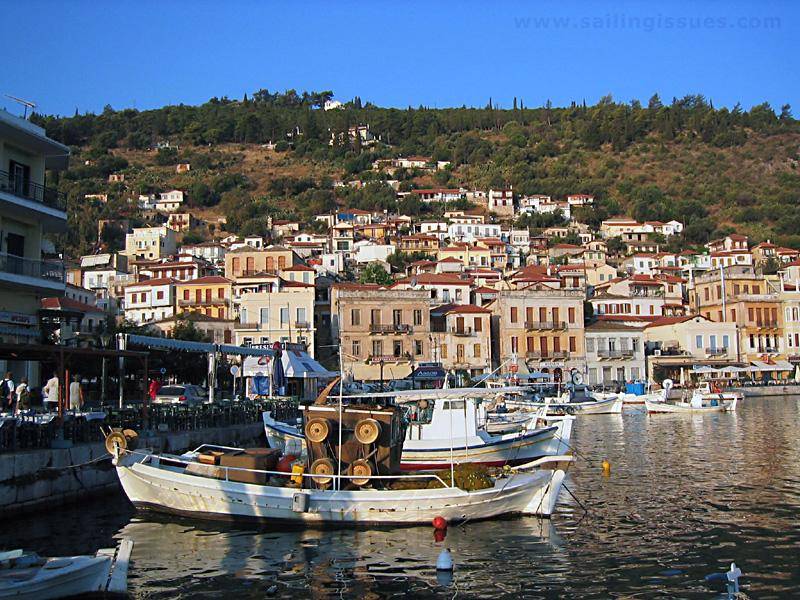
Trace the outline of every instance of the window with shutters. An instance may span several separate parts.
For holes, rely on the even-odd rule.
[[[474,344],[473,347],[473,353],[475,358],[480,358],[481,356],[481,345],[479,344]]]
[[[351,326],[361,326],[361,313],[360,309],[351,309]]]

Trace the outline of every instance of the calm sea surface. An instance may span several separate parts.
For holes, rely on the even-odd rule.
[[[573,443],[580,457],[569,473],[568,485],[587,512],[563,491],[558,514],[550,521],[526,518],[476,523],[451,528],[446,539],[457,566],[452,582],[438,580],[434,567],[441,545],[434,542],[432,529],[294,531],[246,529],[135,513],[123,497],[113,497],[0,525],[0,548],[26,547],[47,554],[90,553],[124,536],[136,541],[129,583],[134,598],[217,598],[227,593],[236,598],[293,597],[382,597],[411,595],[426,597],[719,598],[720,585],[705,583],[704,576],[736,562],[743,571],[743,591],[751,598],[800,598],[800,398],[746,399],[734,415],[646,415],[639,409],[629,409],[621,416],[581,417],[575,425]],[[599,465],[605,457],[612,463],[611,475],[605,478]]]

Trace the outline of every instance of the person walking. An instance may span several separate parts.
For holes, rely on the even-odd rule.
[[[84,400],[83,391],[80,383],[80,379],[79,375],[75,375],[69,386],[69,406],[71,411],[78,411],[82,408]]]
[[[53,373],[53,375],[46,383],[42,391],[43,391],[45,408],[51,410],[55,410],[58,408],[59,398],[59,392],[60,382],[57,373]]]
[[[152,379],[150,383],[148,393],[151,403],[153,403],[161,387],[162,387],[160,381],[156,379]]]
[[[23,377],[20,382],[15,391],[16,397],[16,407],[14,413],[17,414],[29,410],[30,406],[29,400],[30,394],[27,378]]]
[[[12,373],[8,370],[0,384],[0,404],[5,410],[13,411],[13,407],[15,399],[15,391],[16,389],[12,377]]]

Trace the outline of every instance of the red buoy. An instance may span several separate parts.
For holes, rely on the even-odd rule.
[[[297,459],[297,457],[293,455],[285,455],[278,460],[276,467],[276,471],[286,473],[292,473],[292,465]]]
[[[441,516],[437,516],[432,520],[433,527],[437,530],[446,530],[448,525],[447,520]]]

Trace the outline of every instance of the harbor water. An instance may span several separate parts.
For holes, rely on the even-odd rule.
[[[451,525],[444,544],[436,543],[432,528],[333,530],[292,530],[234,526],[136,513],[121,495],[0,523],[0,546],[5,549],[24,547],[46,554],[89,553],[127,536],[135,541],[129,584],[133,598],[219,598],[225,593],[237,598],[292,597],[386,597],[411,595],[425,597],[711,598],[721,596],[721,584],[704,582],[706,574],[725,571],[733,560],[743,570],[742,589],[750,598],[785,598],[800,595],[800,397],[746,398],[736,414],[647,416],[640,407],[626,408],[624,414],[579,417],[572,436],[577,457],[566,482],[578,501],[563,491],[558,513],[551,521],[524,518]],[[456,567],[451,578],[435,571],[436,559],[443,546],[450,547]],[[610,461],[610,473],[601,468],[603,459]]]

